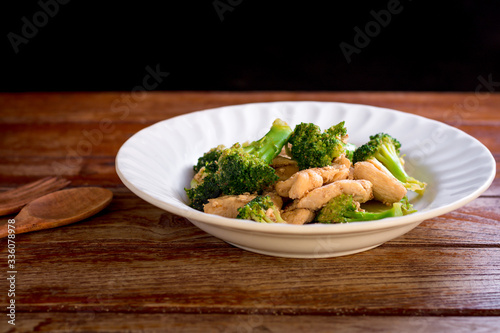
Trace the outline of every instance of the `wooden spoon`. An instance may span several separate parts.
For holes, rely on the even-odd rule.
[[[15,235],[23,233],[62,226],[82,220],[91,216],[102,210],[111,202],[113,195],[111,191],[103,188],[95,187],[81,187],[54,192],[41,197],[27,204],[14,219],[15,223],[9,224],[15,226]],[[8,223],[0,227],[0,238],[6,237],[9,234]]]

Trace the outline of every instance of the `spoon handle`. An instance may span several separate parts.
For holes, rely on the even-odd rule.
[[[3,238],[8,236],[9,232],[9,223],[7,221],[6,223],[0,226],[0,238]],[[10,225],[14,227],[10,227],[12,229],[15,231],[15,224],[10,224]],[[18,232],[13,232],[16,233]]]
[[[43,225],[48,222],[31,216],[26,216],[26,211],[21,210],[21,212],[13,219],[16,222],[11,224],[6,223],[0,227],[0,238],[6,238],[9,234],[9,229],[14,230],[10,233],[19,234],[26,233],[32,231],[40,230],[47,228]]]

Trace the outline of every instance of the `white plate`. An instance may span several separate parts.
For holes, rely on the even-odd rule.
[[[493,156],[478,140],[455,128],[433,120],[393,110],[363,105],[322,102],[276,102],[237,105],[196,112],[161,121],[138,132],[122,145],[116,157],[116,170],[123,183],[138,196],[157,207],[186,218],[201,229],[235,246],[258,253],[283,257],[312,258],[348,255],[373,248],[406,233],[423,221],[459,208],[477,197],[488,188],[495,176],[496,168]],[[409,198],[419,212],[406,216],[375,221],[325,225],[321,224],[300,225],[268,224],[225,218],[200,212],[189,207],[184,188],[188,187],[193,174],[192,167],[203,153],[220,144],[229,146],[236,142],[252,141],[263,136],[276,118],[281,118],[292,127],[301,122],[312,122],[325,129],[345,119],[351,143],[358,145],[365,143],[370,135],[385,131],[402,142],[402,153],[406,155],[406,169],[410,175],[429,184],[425,193],[422,197],[413,196]]]

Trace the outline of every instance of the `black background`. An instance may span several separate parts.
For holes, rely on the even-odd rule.
[[[170,1],[105,2],[74,0],[59,5],[56,14],[39,27],[37,34],[19,47],[17,54],[8,38],[9,32],[22,36],[23,16],[32,23],[34,15],[43,9],[38,1],[4,2],[1,14],[1,91],[129,91],[142,82],[147,66],[171,73],[156,90],[343,90],[454,91],[475,91],[480,76],[500,82],[500,2],[463,0],[449,1],[400,1],[401,13],[391,15],[391,21],[370,39],[369,43],[347,61],[339,45],[344,42],[355,46],[355,26],[363,30],[367,24],[375,21],[372,12],[386,9],[390,1],[254,1],[248,0]],[[230,5],[231,10],[216,9],[214,3]],[[40,0],[47,4],[56,0]]]

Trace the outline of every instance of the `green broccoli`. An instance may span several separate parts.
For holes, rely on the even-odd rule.
[[[230,148],[222,149],[218,147],[204,154],[199,160],[200,167],[198,172],[204,172],[201,182],[192,182],[192,187],[186,191],[191,207],[203,211],[203,205],[207,203],[209,199],[224,195],[236,195],[246,193],[259,193],[265,188],[279,179],[275,171],[269,164],[279,154],[291,135],[292,130],[283,120],[277,119],[273,123],[270,130],[259,140],[241,145],[237,143]],[[214,157],[220,153],[216,162]],[[196,171],[197,166],[193,169]]]
[[[288,141],[293,131],[287,123],[280,119],[276,119],[273,123],[269,131],[259,140],[250,143],[246,143],[242,145],[244,151],[257,157],[263,160],[266,164],[270,164],[275,157],[279,155],[283,147]]]
[[[409,190],[422,194],[425,192],[426,183],[419,181],[414,178],[409,176],[405,171],[400,153],[400,149],[401,145],[399,141],[388,134],[382,133],[378,133],[378,134],[371,136],[369,142],[357,148],[353,155],[353,162],[355,163],[359,161],[369,161],[377,165],[382,169],[385,169],[401,182]]]
[[[407,196],[404,196],[401,201],[400,201],[402,205],[401,208],[403,212],[403,215],[408,215],[418,211],[412,207],[414,206],[409,202],[409,200]]]
[[[204,166],[206,169],[206,171],[211,172],[215,172],[217,169],[217,162],[221,155],[223,150],[224,150],[226,146],[220,145],[216,147],[211,149],[207,152],[203,154],[203,156],[199,158],[197,164],[193,166],[194,173],[198,173]]]
[[[292,158],[297,161],[300,170],[331,165],[334,159],[344,153],[349,158],[353,154],[348,152],[353,150],[352,146],[348,146],[342,141],[347,134],[344,120],[338,124],[331,127],[322,133],[319,126],[312,123],[301,123],[296,126],[290,138],[289,142],[292,146],[291,151]]]
[[[279,209],[274,203],[269,196],[258,196],[242,207],[238,209],[237,219],[246,219],[255,221],[263,223],[282,223],[286,222],[282,219],[281,214]]]
[[[191,207],[198,210],[203,211],[204,204],[208,203],[208,199],[219,197],[221,194],[221,190],[218,181],[218,179],[215,172],[207,173],[203,178],[201,182],[191,181],[191,188],[186,188],[185,190],[190,203]]]
[[[386,210],[375,212],[371,212],[360,210],[359,204],[353,200],[353,195],[342,194],[330,200],[318,213],[315,218],[315,221],[321,223],[342,223],[360,221],[378,220],[384,218],[401,216],[414,212],[414,211],[408,201],[403,202],[404,199],[400,202],[393,203],[392,207]]]
[[[202,156],[198,160],[197,164],[193,166],[193,170],[196,174],[192,179],[190,184],[191,188],[198,186],[206,177],[217,171],[218,167],[218,160],[222,154],[222,151],[226,148],[222,145],[220,145],[211,149]]]
[[[250,193],[259,192],[279,179],[274,169],[264,160],[252,154],[246,152],[239,143],[225,150],[221,156],[218,163],[218,169],[216,173],[221,190],[224,195],[233,195],[242,194],[246,192]]]

